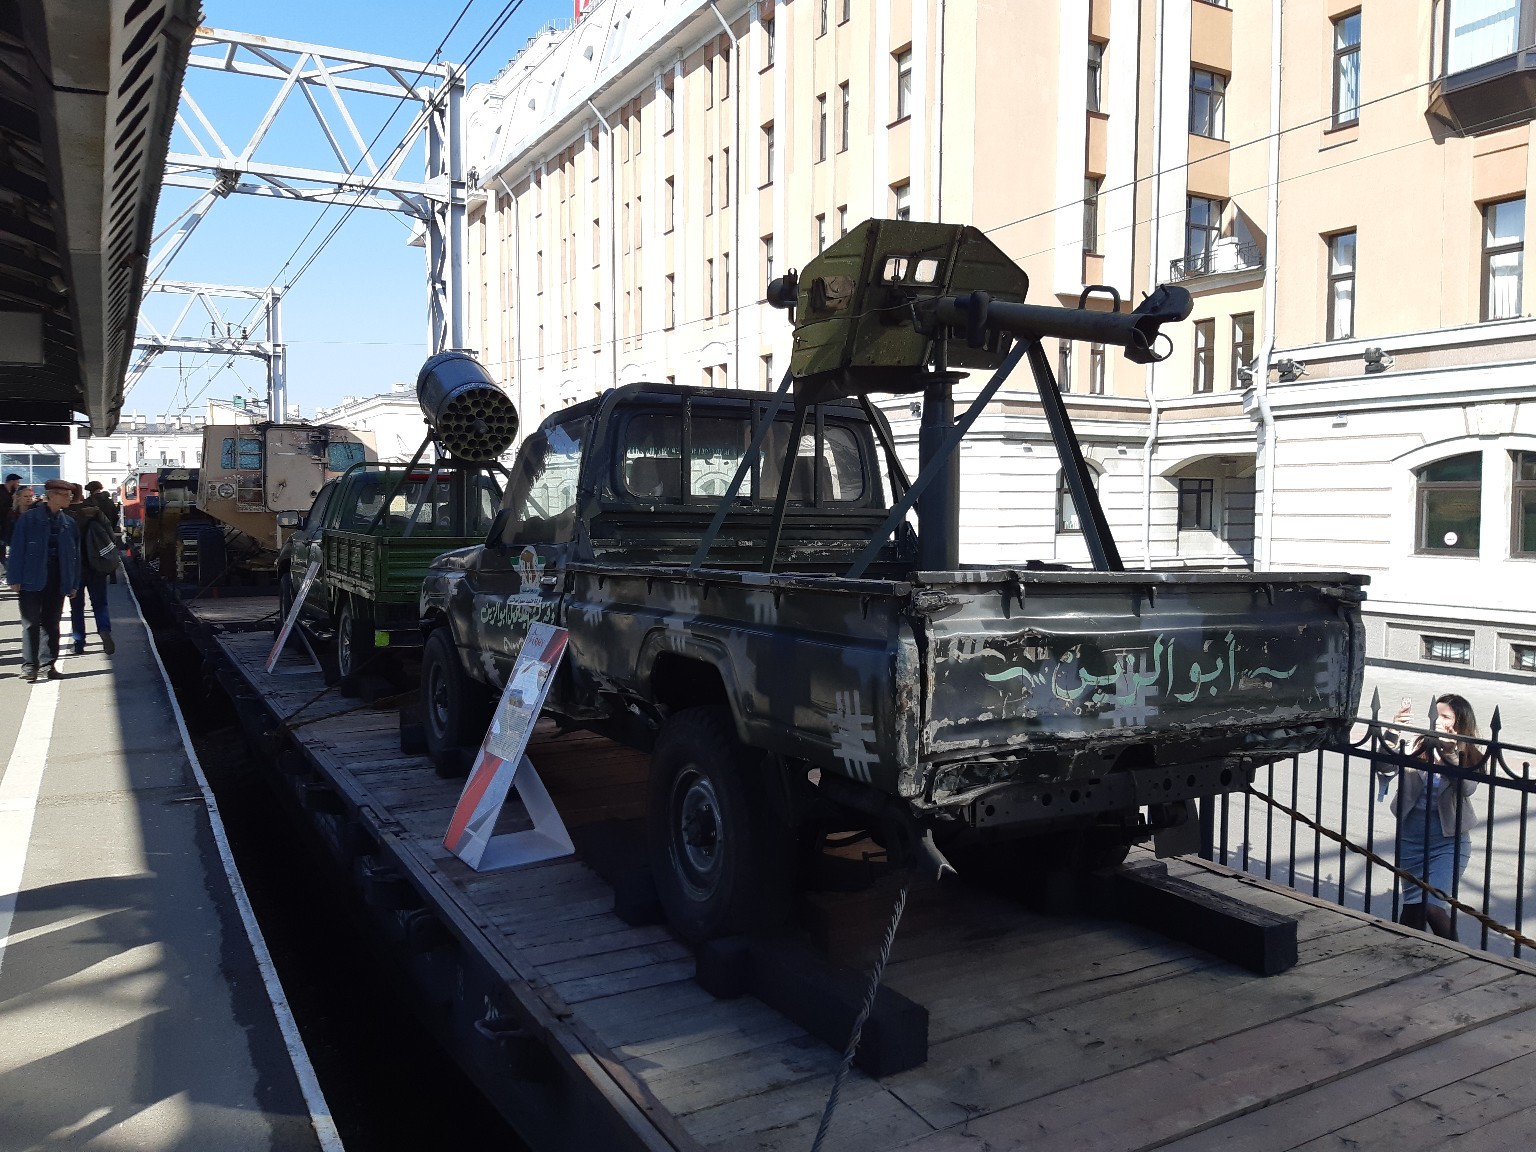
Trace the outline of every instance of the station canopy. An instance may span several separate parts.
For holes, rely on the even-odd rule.
[[[69,426],[83,413],[95,435],[110,435],[118,423],[167,147],[200,5],[191,0],[0,0],[0,442],[67,443]]]

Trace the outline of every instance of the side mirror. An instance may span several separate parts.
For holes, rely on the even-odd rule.
[[[303,515],[295,511],[284,511],[277,514],[277,527],[292,529],[298,529],[303,527],[304,521]]]

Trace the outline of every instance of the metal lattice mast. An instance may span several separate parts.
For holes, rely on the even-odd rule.
[[[262,359],[267,370],[269,420],[282,423],[286,417],[286,350],[282,342],[280,320],[281,290],[161,280],[145,287],[146,298],[152,293],[187,297],[172,323],[161,330],[141,310],[133,357],[123,389],[127,395],[160,354],[167,352],[207,355],[244,356]]]

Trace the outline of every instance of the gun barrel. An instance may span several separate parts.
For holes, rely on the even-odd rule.
[[[978,346],[990,331],[1004,332],[1016,337],[1055,338],[1113,345],[1125,348],[1130,359],[1144,363],[1154,358],[1154,344],[1163,324],[1185,319],[1193,306],[1188,291],[1176,286],[1160,286],[1133,311],[1125,312],[1038,305],[991,300],[984,291],[939,298],[934,305],[936,318],[943,324],[965,329]]]

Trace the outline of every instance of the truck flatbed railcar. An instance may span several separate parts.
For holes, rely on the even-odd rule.
[[[1262,978],[1144,928],[1082,916],[1047,917],[960,883],[913,894],[884,982],[929,1010],[929,1058],[923,1066],[876,1081],[854,1070],[831,1128],[829,1147],[858,1149],[1298,1148],[1320,1138],[1396,1148],[1396,1133],[1430,1123],[1440,1137],[1463,1132],[1458,1148],[1505,1148],[1526,1139],[1536,1118],[1536,967],[1460,947],[1193,860],[1174,860],[1175,875],[1298,919],[1300,963],[1281,975]],[[440,840],[462,784],[437,778],[425,757],[401,753],[397,714],[322,693],[321,674],[268,677],[261,671],[271,632],[239,630],[272,608],[257,598],[185,606],[254,730],[273,732],[274,764],[313,826],[331,846],[416,992],[418,1010],[476,1082],[537,1148],[809,1149],[839,1054],[752,997],[717,1001],[694,982],[694,956],[664,925],[630,926],[612,913],[613,890],[578,858],[478,875],[442,850]],[[647,758],[596,736],[538,730],[529,753],[574,835],[642,814]],[[842,913],[844,945],[883,929],[887,892],[818,897]]]

